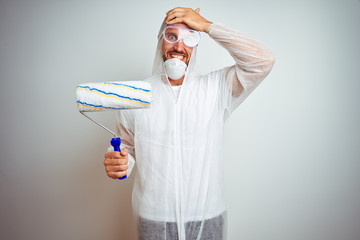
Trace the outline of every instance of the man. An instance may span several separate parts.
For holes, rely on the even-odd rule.
[[[158,36],[158,43],[152,77],[146,80],[151,81],[153,100],[151,109],[120,111],[117,117],[117,132],[123,138],[122,152],[106,152],[104,162],[108,176],[115,179],[130,173],[136,161],[138,171],[135,180],[133,192],[133,206],[138,226],[139,239],[195,239],[218,240],[226,238],[226,210],[223,198],[223,187],[222,168],[223,164],[221,147],[224,122],[235,108],[246,98],[270,71],[274,62],[274,56],[263,46],[254,40],[235,31],[208,21],[199,14],[199,9],[193,10],[189,8],[176,8],[167,12]],[[200,38],[198,32],[205,32],[231,54],[235,61],[235,65],[203,75],[194,74],[196,48]],[[216,59],[210,52],[209,57]]]

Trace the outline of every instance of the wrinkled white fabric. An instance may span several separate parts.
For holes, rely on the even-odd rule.
[[[181,85],[177,86],[172,86],[172,89],[176,99],[177,99],[180,93],[181,87]]]
[[[223,175],[222,142],[224,122],[233,110],[247,97],[270,71],[273,64],[273,56],[264,46],[249,37],[220,25],[212,24],[208,32],[209,36],[226,49],[234,59],[236,64],[204,75],[198,75],[193,71],[195,62],[196,49],[194,49],[178,98],[176,97],[164,71],[163,61],[161,57],[161,45],[162,39],[160,35],[153,70],[153,76],[146,80],[151,81],[153,98],[151,108],[142,110],[128,110],[120,111],[117,115],[117,132],[122,138],[122,148],[126,147],[129,152],[129,175],[136,161],[137,169],[133,191],[133,203],[134,213],[137,219],[140,239],[226,239],[226,209],[223,197]]]

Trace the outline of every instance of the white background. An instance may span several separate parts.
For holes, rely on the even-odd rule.
[[[0,238],[16,240],[63,239],[136,239],[135,226],[132,220],[131,195],[133,176],[122,182],[108,178],[103,168],[103,155],[108,146],[111,136],[78,113],[75,103],[75,86],[84,82],[139,80],[150,75],[156,46],[156,35],[167,10],[179,5],[193,8],[200,7],[202,15],[208,19],[249,34],[270,48],[277,58],[274,69],[266,79],[232,115],[225,128],[225,170],[229,220],[228,239],[258,240],[360,240],[360,109],[359,104],[360,76],[360,0],[283,1],[279,0],[165,1],[109,1],[1,0],[0,5],[0,72],[1,140],[0,183]],[[227,52],[203,34],[197,57],[197,71],[205,73],[234,63]],[[93,117],[110,127],[114,126],[113,113],[100,113]]]

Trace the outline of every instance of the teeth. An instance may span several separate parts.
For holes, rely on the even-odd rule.
[[[177,59],[181,60],[185,57],[178,55],[171,55],[172,58],[179,58]]]

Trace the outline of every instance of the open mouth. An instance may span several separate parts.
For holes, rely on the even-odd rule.
[[[187,53],[179,52],[171,51],[173,52],[169,52],[168,55],[168,59],[172,58],[176,58],[182,61],[185,61],[187,57],[186,54]]]
[[[184,56],[180,55],[171,55],[170,54],[171,58],[176,58],[180,60],[183,60],[184,58]]]

